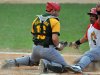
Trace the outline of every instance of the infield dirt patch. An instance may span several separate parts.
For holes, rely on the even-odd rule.
[[[39,67],[38,66],[32,66],[31,68],[30,66],[21,66],[21,67],[14,67],[10,69],[5,70],[5,69],[0,69],[0,75],[100,75],[100,72],[84,72],[84,74],[74,74],[75,73],[69,72],[69,73],[56,74],[56,73],[40,74],[39,69],[38,69]],[[30,55],[30,54],[14,54],[12,53],[12,54],[7,54],[5,53],[5,54],[0,54],[0,67],[3,63],[4,60],[6,60],[6,59],[13,59],[17,57],[26,56],[26,55]],[[76,59],[76,57],[79,57],[80,55],[69,55],[69,57],[68,57],[68,54],[63,55],[66,61],[67,60],[67,61],[74,61],[72,58]],[[72,62],[69,62],[69,63],[72,63]],[[70,58],[70,57],[72,57]],[[67,55],[67,56],[66,56]]]

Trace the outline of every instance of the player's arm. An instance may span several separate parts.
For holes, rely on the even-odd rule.
[[[59,49],[57,50],[61,50],[65,47],[60,43],[59,42],[60,29],[60,24],[58,20],[54,19],[50,19],[52,31],[52,39],[53,43],[55,46],[56,47]]]
[[[72,48],[78,49],[80,45],[88,41],[88,40],[85,36],[85,34],[82,38],[73,42],[71,42],[69,43],[69,47],[74,47]]]
[[[98,17],[98,23],[100,27],[100,4],[99,2],[96,6],[96,9]]]
[[[52,40],[55,46],[57,46],[59,43],[59,38],[57,34],[52,34]]]
[[[71,42],[69,43],[69,47],[72,47],[78,49],[80,45],[88,41],[87,35],[88,29],[90,26],[91,25],[88,25],[85,35],[80,39],[73,42]]]
[[[83,37],[83,38],[80,39],[80,42],[81,44],[87,42],[88,40],[86,37],[86,33]]]

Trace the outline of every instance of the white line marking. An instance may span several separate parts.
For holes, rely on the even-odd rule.
[[[28,53],[20,52],[0,52],[0,54],[30,54],[32,53]]]
[[[54,73],[48,73],[46,74],[39,74],[42,75],[58,75]]]
[[[0,54],[21,54],[30,55],[31,53],[18,52],[0,52]],[[78,54],[79,55],[72,54],[68,54],[64,55],[66,54],[60,54],[63,56],[82,56]]]

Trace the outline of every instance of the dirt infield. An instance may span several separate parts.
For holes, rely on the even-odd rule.
[[[22,66],[22,67],[13,67],[14,68],[8,69],[8,70],[2,70],[2,69],[0,69],[0,75],[100,75],[100,72],[84,72],[83,74],[74,74],[75,73],[69,72],[69,73],[55,74],[56,73],[40,74],[39,69],[38,69],[39,67],[37,66],[28,67],[28,66]],[[9,53],[0,53],[0,67],[1,67],[1,65],[2,65],[4,60],[6,60],[6,59],[12,59],[17,57],[26,56],[26,55],[31,55],[29,53],[23,54],[23,53],[20,53],[18,54],[18,53],[15,53],[15,54],[14,53],[10,53],[10,54]],[[76,55],[68,55],[68,54],[67,55],[63,55],[66,61],[67,60],[67,61],[74,61],[71,59],[69,57],[73,57],[73,58],[76,58]],[[77,55],[77,56],[80,56],[80,55]],[[71,63],[71,62],[68,62]],[[70,56],[68,57],[68,56]],[[69,59],[68,58],[69,58]]]
[[[40,74],[38,68],[40,67],[36,66],[29,67],[27,66],[23,66],[19,67],[14,67],[10,69],[4,70],[0,69],[0,75],[43,75],[45,74]],[[18,57],[30,55],[29,53],[23,54],[25,53],[18,53],[20,54],[16,53],[17,54],[13,53],[0,53],[0,68],[2,64],[3,64],[4,60],[9,59],[13,59]],[[58,74],[50,73],[49,75],[60,75]],[[64,75],[66,74],[61,74]]]

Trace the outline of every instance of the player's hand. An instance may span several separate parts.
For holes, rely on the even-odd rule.
[[[100,11],[100,3],[97,3],[96,8],[97,11]]]
[[[64,49],[67,45],[69,43],[65,42],[61,41],[61,43],[60,41],[57,47],[56,45],[56,49],[60,51]]]
[[[76,44],[76,42],[69,42],[69,47],[71,47],[75,49],[79,49],[79,45]]]
[[[96,10],[98,15],[100,15],[100,4],[99,2],[96,6]]]

